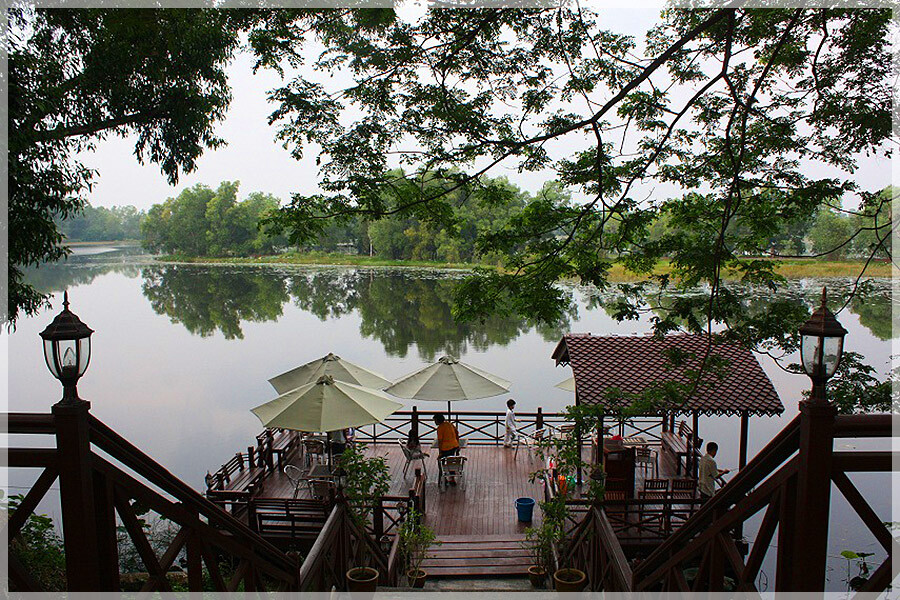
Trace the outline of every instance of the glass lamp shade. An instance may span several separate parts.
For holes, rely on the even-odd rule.
[[[86,371],[90,361],[91,347],[89,336],[81,339],[67,340],[44,340],[44,355],[46,363],[51,373],[58,379],[69,379],[73,377],[80,378]]]
[[[823,377],[827,379],[832,377],[836,371],[841,359],[843,342],[843,336],[823,337],[816,335],[802,335],[801,340],[801,355],[804,371],[811,377]]]

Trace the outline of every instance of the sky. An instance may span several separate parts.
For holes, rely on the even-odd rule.
[[[197,162],[198,168],[192,173],[182,174],[176,186],[170,186],[156,164],[138,164],[133,152],[135,142],[130,138],[111,137],[98,143],[95,150],[78,156],[87,166],[98,171],[93,188],[86,196],[93,206],[133,205],[144,210],[200,182],[214,188],[222,181],[241,181],[239,198],[256,191],[270,193],[286,202],[292,193],[309,194],[319,191],[316,184],[319,178],[314,152],[307,151],[302,160],[296,160],[275,139],[276,128],[267,124],[267,117],[276,107],[267,101],[267,92],[281,84],[279,76],[271,71],[252,72],[253,59],[248,53],[239,52],[228,69],[233,98],[225,120],[218,125],[216,133],[228,143],[225,147],[206,151]],[[648,29],[659,20],[659,10],[652,1],[643,0],[628,8],[608,8],[600,10],[599,25],[614,31],[634,35],[640,40]],[[891,166],[889,160],[862,158],[855,178],[864,190],[881,189],[891,183]],[[491,176],[505,175],[515,184],[532,193],[538,191],[546,180],[552,179],[552,171],[520,174],[501,165]],[[655,195],[671,196],[680,191],[664,186],[646,185],[634,195],[639,198]],[[819,166],[810,169],[809,175],[815,177],[835,175]]]

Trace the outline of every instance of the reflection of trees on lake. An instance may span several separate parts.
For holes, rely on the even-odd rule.
[[[874,294],[863,298],[856,298],[852,301],[850,306],[853,312],[858,315],[861,324],[865,326],[873,335],[881,340],[888,340],[893,338],[892,325],[892,301],[889,295]]]
[[[177,266],[149,267],[144,270],[143,292],[156,313],[169,316],[172,321],[181,323],[192,333],[204,337],[209,336],[218,330],[228,339],[242,339],[241,322],[260,322],[276,320],[281,316],[283,304],[290,299],[284,278],[281,274],[262,269],[188,268]]]
[[[464,355],[470,346],[482,352],[494,344],[505,345],[531,328],[531,324],[515,316],[493,316],[482,322],[458,322],[452,318],[451,309],[455,280],[441,276],[426,275],[420,272],[330,271],[296,275],[290,279],[289,288],[298,306],[323,320],[340,316],[356,310],[361,317],[360,334],[379,340],[389,355],[406,356],[411,345],[415,345],[421,358],[429,361],[444,353]],[[555,326],[544,326],[538,329],[545,338],[556,339],[567,329],[568,322]]]
[[[40,265],[40,267],[27,269],[25,275],[27,282],[35,287],[40,293],[51,293],[60,292],[75,286],[90,284],[97,277],[113,272],[122,274],[130,278],[135,278],[140,275],[141,269],[138,265],[109,263],[99,264],[69,264],[63,262]]]

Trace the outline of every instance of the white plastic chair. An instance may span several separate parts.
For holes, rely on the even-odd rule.
[[[537,429],[531,435],[521,432],[517,434],[514,458],[517,458],[518,451],[520,446],[524,445],[529,454],[529,458],[533,459],[533,453],[545,435],[545,429]]]
[[[439,459],[440,472],[438,484],[440,488],[441,481],[442,479],[446,488],[449,478],[453,478],[461,482],[464,482],[465,466],[467,459],[465,456],[447,456]]]
[[[427,476],[427,470],[425,458],[430,456],[429,454],[422,451],[421,447],[414,450],[407,447],[408,439],[400,439],[398,441],[405,460],[403,472],[404,479],[406,477],[411,462],[417,460],[421,460],[424,474]]]

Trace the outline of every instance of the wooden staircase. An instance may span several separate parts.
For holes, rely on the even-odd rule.
[[[448,535],[438,536],[439,545],[433,545],[429,551],[430,556],[423,564],[423,568],[428,574],[428,578],[505,578],[526,576],[528,567],[533,563],[523,544],[525,537],[520,534],[502,534],[481,536],[459,535]]]

